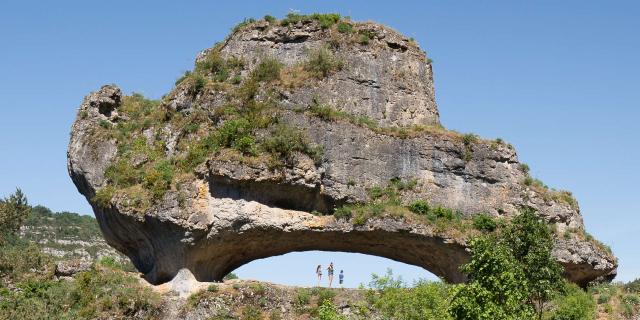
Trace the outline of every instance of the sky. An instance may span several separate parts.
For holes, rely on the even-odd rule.
[[[443,126],[462,132],[472,132],[486,138],[501,138],[515,145],[520,160],[530,165],[532,174],[552,187],[571,190],[578,199],[588,232],[611,247],[619,259],[618,280],[627,281],[640,277],[640,256],[637,246],[640,239],[640,169],[640,104],[640,3],[633,1],[375,1],[61,1],[2,0],[0,10],[0,195],[7,195],[20,186],[33,204],[41,204],[56,210],[92,214],[91,209],[72,183],[66,170],[66,151],[71,123],[84,96],[104,84],[115,83],[127,93],[135,91],[156,99],[169,91],[178,75],[192,68],[195,54],[224,38],[232,27],[246,17],[283,16],[289,12],[336,12],[358,21],[372,20],[383,23],[416,40],[433,60],[436,96]],[[298,285],[314,285],[314,265],[334,262],[337,269],[345,269],[347,287],[369,282],[371,272],[382,273],[389,267],[408,281],[434,277],[425,270],[378,257],[344,253],[310,252],[289,254],[253,262],[236,270],[241,277]]]

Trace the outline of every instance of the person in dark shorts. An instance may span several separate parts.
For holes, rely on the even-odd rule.
[[[330,289],[332,287],[332,283],[334,274],[334,269],[333,262],[331,262],[327,269],[328,273],[329,287]]]
[[[344,278],[344,274],[343,270],[340,270],[339,277],[339,283],[341,288],[343,288]]]

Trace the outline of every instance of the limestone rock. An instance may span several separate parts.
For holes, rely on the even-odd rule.
[[[214,151],[192,172],[182,174],[179,183],[174,181],[168,191],[155,198],[140,198],[149,179],[129,188],[130,193],[114,192],[106,204],[96,198],[97,191],[114,186],[114,180],[105,173],[125,150],[118,150],[124,142],[99,127],[113,128],[128,122],[119,88],[106,86],[85,98],[72,129],[68,153],[68,172],[79,190],[90,202],[108,243],[129,257],[150,283],[162,283],[171,280],[180,270],[188,269],[198,281],[220,280],[225,274],[253,260],[295,251],[322,250],[366,253],[420,266],[449,281],[460,282],[465,280],[458,267],[470,259],[465,238],[410,218],[387,215],[371,217],[364,221],[337,219],[330,214],[341,205],[371,202],[370,188],[386,186],[392,179],[414,180],[416,185],[402,194],[403,205],[422,198],[432,205],[453,209],[468,218],[481,212],[496,217],[511,217],[524,207],[532,207],[561,233],[581,234],[584,227],[577,203],[560,194],[523,183],[527,177],[513,147],[505,143],[464,136],[440,128],[435,99],[432,70],[425,53],[412,41],[390,29],[373,23],[353,23],[355,31],[350,35],[342,35],[333,28],[324,29],[316,21],[303,21],[286,27],[259,21],[238,30],[215,48],[203,51],[196,60],[202,63],[214,49],[224,57],[240,57],[244,62],[238,72],[243,84],[210,81],[195,93],[192,85],[180,83],[162,102],[156,111],[173,115],[175,121],[203,113],[207,127],[220,127],[220,116],[235,96],[225,96],[224,89],[241,87],[262,58],[274,57],[293,70],[306,62],[310,51],[329,46],[335,56],[343,61],[342,68],[323,78],[309,78],[300,86],[280,86],[269,92],[278,98],[277,122],[302,130],[315,145],[323,146],[322,160],[314,162],[307,154],[297,153],[283,166],[275,167],[259,156],[244,157],[226,149]],[[612,273],[617,265],[615,258],[601,248],[577,236],[557,240],[556,257],[565,266],[567,278],[581,284]],[[144,124],[137,137],[150,148],[162,147],[163,158],[173,159],[195,147],[184,143],[203,129],[182,130],[169,123],[159,123],[155,127]],[[309,113],[309,107],[319,100],[348,115],[339,120],[327,121]],[[359,33],[371,38],[366,45],[353,40]],[[268,91],[261,87],[254,99],[268,99]],[[269,134],[269,128],[255,131],[258,140]],[[134,157],[135,167],[147,165],[148,160]],[[358,122],[363,116],[378,125],[374,126]]]
[[[59,277],[70,277],[77,273],[89,270],[93,262],[80,259],[72,260],[61,261],[56,264],[55,275]]]

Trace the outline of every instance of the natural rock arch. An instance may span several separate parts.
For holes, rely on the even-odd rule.
[[[584,228],[577,203],[570,195],[525,183],[529,175],[510,144],[447,131],[439,125],[430,61],[414,42],[392,30],[374,23],[352,23],[355,34],[341,34],[309,18],[285,27],[260,20],[240,28],[219,45],[198,55],[198,68],[158,104],[136,97],[124,97],[116,86],[105,86],[85,98],[73,127],[68,153],[69,174],[81,193],[90,201],[107,242],[128,256],[149,282],[160,283],[170,280],[180,269],[188,268],[198,280],[219,280],[228,272],[252,260],[294,251],[325,250],[372,254],[420,266],[449,281],[458,282],[465,280],[457,268],[469,258],[464,235],[437,228],[410,215],[404,216],[385,211],[363,219],[337,219],[329,214],[344,204],[372,202],[371,188],[384,187],[393,179],[416,182],[412,189],[403,191],[399,205],[406,205],[418,199],[459,212],[467,219],[479,213],[508,218],[524,207],[532,207],[562,235],[556,238],[555,255],[565,267],[566,278],[581,284],[616,272],[616,259],[596,244],[581,237]],[[218,142],[213,149],[206,147],[224,125],[238,119],[238,113],[249,107],[277,114],[277,121],[253,129],[245,141],[253,143],[263,142],[281,126],[289,126],[284,136],[297,141],[298,149],[285,157],[275,153],[239,154],[237,146]],[[322,78],[309,74],[296,82],[286,77],[304,77],[310,51],[329,47],[336,59],[342,59],[341,68]],[[284,66],[278,81],[252,82],[253,73],[266,56],[279,59]],[[231,80],[218,72],[225,61],[234,61],[222,66],[237,73]],[[305,144],[307,138],[311,146],[322,146],[322,158],[315,157]],[[365,45],[352,38],[361,33],[372,38]],[[294,135],[302,131],[304,139]],[[196,162],[193,168],[184,164]]]

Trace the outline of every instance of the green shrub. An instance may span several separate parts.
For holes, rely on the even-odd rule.
[[[243,307],[242,315],[241,319],[244,320],[261,320],[262,318],[262,313],[257,307],[250,305]]]
[[[294,304],[299,307],[304,306],[309,304],[311,297],[311,292],[309,289],[303,288],[299,288],[298,290],[297,288],[297,293],[294,302]]]
[[[609,302],[611,298],[611,295],[608,293],[602,293],[598,296],[597,301],[597,303],[600,304],[605,304]]]
[[[347,220],[351,218],[352,217],[352,213],[350,207],[348,206],[342,206],[340,207],[335,209],[334,213],[333,214],[336,219],[343,219]]]
[[[218,292],[219,289],[217,285],[215,284],[211,284],[207,287],[207,291],[210,292]]]
[[[319,304],[322,304],[328,301],[328,302],[332,302],[336,295],[336,293],[334,290],[325,288],[314,288],[314,294],[318,296],[318,300]]]
[[[305,21],[310,21],[314,20],[318,21],[323,29],[329,28],[340,20],[340,14],[323,14],[315,13],[311,15],[303,15],[294,13],[290,13],[281,21],[281,25],[286,26],[300,22]]]
[[[325,46],[313,50],[309,53],[309,57],[305,65],[305,69],[315,75],[316,77],[321,78],[328,76],[332,72],[342,69],[343,62],[335,57],[329,48]]]
[[[105,208],[109,207],[111,205],[111,201],[116,191],[115,187],[113,186],[108,185],[108,186],[103,187],[98,190],[92,200],[93,201],[99,205],[100,207]]]
[[[339,21],[340,21],[341,16],[338,14],[333,13],[325,14],[313,13],[310,18],[319,22],[322,28],[326,29],[329,28],[335,24]]]
[[[430,208],[427,202],[422,200],[419,200],[412,203],[409,208],[411,212],[421,215],[427,215],[429,212]]]
[[[276,22],[277,19],[273,16],[269,15],[265,15],[264,18],[264,20],[270,23],[272,23]]]
[[[196,95],[202,91],[206,85],[207,84],[207,80],[202,74],[198,73],[194,73],[192,78],[193,80],[190,90],[190,94]]]
[[[625,284],[625,289],[629,291],[629,292],[640,293],[640,278],[638,278],[633,281],[629,282],[630,283]]]
[[[225,281],[229,280],[238,279],[238,276],[234,273],[232,272],[224,276],[223,280]]]
[[[548,318],[551,320],[591,320],[595,318],[596,310],[596,305],[591,295],[588,294],[574,284],[567,283],[565,286],[565,291],[566,293],[556,298],[553,303],[553,308]]]
[[[341,33],[351,33],[353,30],[353,26],[350,24],[346,22],[339,22],[337,26],[337,30]]]
[[[330,301],[324,301],[320,306],[318,309],[318,320],[346,320],[347,318],[339,313],[339,312],[334,304]]]
[[[100,127],[104,128],[105,129],[110,129],[112,127],[112,123],[109,121],[102,119],[98,121],[98,123]]]
[[[122,265],[113,257],[109,256],[105,256],[100,259],[98,263],[102,266],[108,267],[114,269],[122,269]]]
[[[463,142],[465,146],[468,146],[477,142],[478,140],[478,136],[474,134],[470,133],[466,133],[468,134],[463,135]]]
[[[368,45],[373,38],[371,33],[364,31],[366,32],[360,32],[360,34],[358,38],[358,43],[362,44],[363,45]]]
[[[478,230],[485,232],[492,232],[496,230],[497,226],[497,222],[490,216],[486,214],[478,214],[473,217],[473,226]]]
[[[309,156],[317,163],[321,162],[322,158],[322,150],[320,147],[312,146],[302,131],[280,123],[272,132],[270,136],[265,139],[262,143],[264,150],[283,160],[291,161],[295,152],[300,152]]]
[[[225,121],[223,125],[218,129],[215,138],[217,145],[221,147],[235,147],[236,143],[241,139],[252,135],[253,129],[252,125],[247,119],[243,118],[238,118]]]
[[[274,58],[266,57],[255,67],[252,73],[252,77],[257,81],[262,82],[267,82],[279,79],[282,66],[281,62]]]

